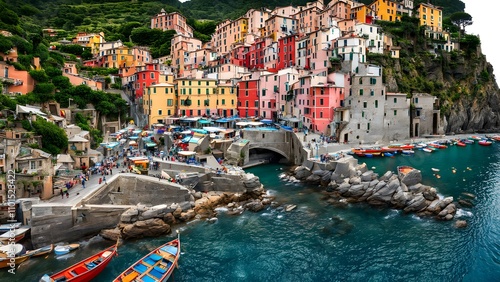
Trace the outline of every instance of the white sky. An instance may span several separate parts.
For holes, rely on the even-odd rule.
[[[472,34],[479,35],[481,40],[481,47],[483,52],[486,56],[487,61],[491,63],[494,68],[494,73],[497,81],[500,85],[500,54],[495,51],[496,47],[495,43],[499,42],[497,30],[496,19],[499,15],[500,7],[500,1],[496,0],[461,0],[466,4],[465,11],[471,15],[473,20],[473,24],[466,28],[467,33]]]

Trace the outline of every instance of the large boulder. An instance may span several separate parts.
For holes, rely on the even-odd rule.
[[[356,185],[352,185],[349,189],[344,195],[344,196],[357,198],[358,197],[362,196],[365,192],[364,187],[366,186],[362,184],[358,184]]]
[[[427,205],[426,200],[423,195],[419,193],[420,194],[415,195],[415,197],[411,200],[408,203],[407,207],[404,208],[404,211],[408,213],[410,212],[414,212],[422,210],[422,209],[426,208]]]
[[[361,181],[362,181],[360,177],[356,176],[354,177],[353,177],[349,179],[349,183],[353,185],[357,185],[361,183]]]
[[[321,176],[314,174],[313,174],[308,177],[307,177],[305,181],[312,184],[319,184],[321,180]]]
[[[122,235],[124,239],[135,238],[149,237],[153,237],[168,233],[171,231],[171,227],[162,220],[158,218],[155,218],[142,221],[138,221],[132,224],[126,225],[122,230]]]
[[[424,196],[426,200],[433,201],[438,198],[436,189],[432,187],[426,187],[426,188],[423,192],[423,196]]]
[[[124,223],[131,223],[137,221],[139,213],[139,210],[135,207],[134,207],[127,210],[123,213],[122,214],[120,218],[120,221]]]
[[[105,229],[101,230],[100,235],[102,237],[105,239],[110,240],[115,242],[120,238],[121,234],[120,229],[116,227],[117,228],[111,229]]]
[[[374,205],[379,205],[382,203],[386,204],[390,203],[392,196],[394,193],[399,187],[399,181],[396,179],[392,181],[387,185],[386,185],[374,192],[372,196],[368,197],[368,203]],[[382,182],[376,185],[379,186]]]
[[[251,177],[244,180],[243,181],[244,186],[249,190],[260,187],[261,185],[259,177],[255,176],[253,177]]]
[[[330,171],[326,171],[326,172],[322,177],[320,182],[322,186],[327,186],[330,182],[332,172]]]
[[[372,181],[373,179],[374,174],[373,171],[370,170],[365,172],[361,175],[361,181]]]
[[[387,181],[393,176],[393,172],[392,171],[388,171],[378,180],[383,181]]]
[[[408,201],[407,195],[400,186],[393,195],[391,201],[391,205],[392,203],[395,207],[400,209],[405,207],[406,205],[407,199]]]
[[[350,189],[351,185],[349,183],[343,182],[345,183],[340,184],[338,188],[337,189],[338,192],[342,195],[348,191]]]
[[[158,205],[150,208],[145,211],[138,216],[138,220],[145,220],[153,218],[162,218],[165,214],[173,211],[166,206],[168,205]]]
[[[252,201],[245,204],[245,208],[249,210],[250,211],[257,212],[262,210],[266,207],[259,201]]]
[[[435,199],[428,205],[427,210],[432,213],[438,214],[441,210],[439,203],[442,202],[438,199]]]
[[[337,164],[337,165],[334,172],[338,175],[343,178],[351,176],[350,175],[350,163],[346,161],[339,161]]]
[[[453,202],[453,197],[447,197],[443,199],[438,203],[440,209],[442,210],[446,207]]]
[[[294,174],[295,172],[295,178],[299,179],[300,180],[305,179],[311,175],[312,174],[310,170],[307,167],[303,166],[299,166],[295,169]]]
[[[363,163],[359,165],[355,168],[356,171],[360,171],[361,173],[362,174],[366,172],[367,170],[368,172],[368,169],[366,163]]]
[[[414,185],[418,183],[421,183],[422,179],[422,175],[420,170],[414,169],[413,169],[401,177],[401,183],[402,181],[405,185],[410,186]]]

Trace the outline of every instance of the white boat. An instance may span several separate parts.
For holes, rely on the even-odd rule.
[[[13,253],[15,258],[16,257],[25,253],[26,251],[23,245],[21,244],[10,244],[6,245],[0,246],[0,257],[4,256],[12,257],[12,255]]]
[[[16,229],[20,227],[21,227],[22,223],[20,222],[17,222],[13,223],[9,223],[0,225],[0,232],[6,232],[11,230],[12,229]]]
[[[439,172],[441,170],[436,168],[432,168],[431,167],[432,171],[437,172]]]
[[[78,248],[79,248],[80,245],[78,244],[71,244],[67,245],[57,246],[54,248],[54,252],[57,256],[66,254]]]
[[[434,150],[427,148],[426,148],[421,149],[425,152],[432,153]]]
[[[30,228],[24,227],[22,228],[14,229],[6,232],[1,235],[0,236],[0,241],[3,243],[9,242],[13,237],[14,239],[14,241],[17,242],[23,239],[28,231],[30,230]]]
[[[404,150],[403,149],[402,154],[410,155],[416,153],[412,150]]]

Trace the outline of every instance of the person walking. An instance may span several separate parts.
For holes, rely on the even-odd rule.
[[[106,178],[107,177],[103,176],[103,181],[106,185],[107,183]]]
[[[85,188],[86,180],[84,177],[82,180],[82,186],[84,190]]]

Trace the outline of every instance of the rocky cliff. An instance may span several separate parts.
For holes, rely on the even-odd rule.
[[[388,92],[395,92],[408,93],[410,97],[412,93],[428,93],[439,98],[442,122],[446,133],[479,132],[500,131],[500,92],[493,73],[493,68],[482,53],[479,38],[473,35],[465,35],[460,39],[454,39],[454,50],[450,52],[442,50],[448,41],[432,39],[425,35],[422,28],[418,29],[410,23],[394,24],[383,27],[385,33],[392,37],[393,45],[401,47],[399,58],[393,58],[389,55],[368,55],[368,62],[384,66],[384,82],[386,83]]]

